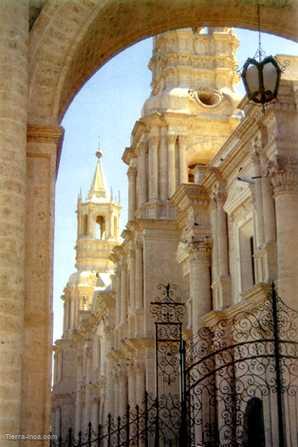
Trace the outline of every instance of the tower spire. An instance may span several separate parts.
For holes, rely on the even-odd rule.
[[[102,167],[101,160],[103,153],[99,147],[96,153],[96,159],[97,157],[96,167],[94,175],[89,192],[88,197],[89,201],[95,198],[99,199],[101,198],[106,199],[108,198],[108,194],[106,184]]]

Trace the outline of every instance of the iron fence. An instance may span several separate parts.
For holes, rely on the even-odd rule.
[[[165,446],[174,447],[179,445],[180,409],[180,401],[177,397],[161,395],[159,401],[146,392],[143,404],[132,409],[128,406],[125,416],[114,418],[109,414],[105,425],[94,426],[89,422],[87,431],[76,434],[70,428],[65,439],[60,436],[56,441],[51,438],[50,447],[119,447],[129,446],[142,447],[156,446],[160,443]]]
[[[265,302],[255,305],[252,309],[239,311],[233,318],[222,319],[211,327],[201,329],[198,335],[188,342],[186,357],[186,399],[188,436],[189,444],[210,447],[297,447],[298,442],[298,313],[277,296],[273,286],[272,292]]]
[[[172,287],[162,286],[162,298],[152,303],[152,312],[155,319],[156,335],[156,395],[145,394],[144,404],[133,409],[127,408],[127,414],[114,420],[110,414],[104,426],[93,427],[89,424],[87,432],[75,436],[70,429],[66,440],[51,441],[51,447],[81,447],[85,446],[126,447],[134,446],[203,447],[297,447],[298,443],[298,313],[276,295],[274,287],[265,302],[240,310],[232,317],[220,320],[210,327],[203,327],[196,336],[184,341],[182,335],[184,309],[181,301],[176,302]]]

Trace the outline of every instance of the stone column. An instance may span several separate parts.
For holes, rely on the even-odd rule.
[[[108,416],[108,414],[114,415],[115,409],[114,403],[115,391],[115,384],[114,386],[115,379],[114,372],[113,374],[114,368],[113,363],[111,359],[108,359],[107,362],[106,377],[105,398],[105,402],[104,421],[106,421]]]
[[[259,250],[262,246],[264,241],[264,232],[263,209],[263,204],[262,185],[261,170],[260,157],[255,147],[254,152],[251,156],[254,170],[255,182],[255,202],[256,218],[257,224],[256,241],[256,245]]]
[[[167,136],[167,128],[163,127],[160,132],[160,176],[159,180],[160,196],[161,201],[166,201],[168,198],[168,159]]]
[[[114,413],[111,413],[113,417],[118,417],[119,415],[120,397],[121,399],[119,392],[120,394],[119,375],[119,371],[118,371],[115,366],[114,379]]]
[[[190,248],[190,256],[189,260],[190,268],[190,296],[192,303],[192,326],[193,334],[196,335],[200,327],[200,318],[211,310],[211,300],[210,269],[210,248],[208,242],[198,242],[191,243]]]
[[[98,425],[99,421],[99,412],[98,410],[99,406],[99,402],[97,394],[97,390],[95,391],[93,387],[93,395],[90,403],[91,405],[91,414],[90,419],[94,431],[97,430]],[[95,397],[94,395],[95,393]]]
[[[116,325],[118,325],[120,324],[121,314],[121,267],[120,262],[119,260],[116,269]]]
[[[130,284],[129,291],[130,299],[129,306],[131,312],[135,309],[135,288],[136,280],[135,275],[136,277],[135,271],[136,271],[135,267],[136,261],[135,256],[135,252],[134,247],[129,250],[129,269],[130,273],[129,276]]]
[[[22,432],[33,433],[47,433],[49,429],[50,413],[51,359],[52,330],[53,258],[55,183],[56,179],[57,157],[61,147],[63,136],[63,128],[57,127],[28,126],[27,135],[27,191],[26,196],[28,206],[26,216],[26,271],[25,326],[25,350],[23,364],[23,383]],[[68,329],[74,323],[68,319]],[[67,307],[71,304],[68,297]],[[39,393],[35,393],[38,388]]]
[[[64,303],[63,308],[63,332],[66,332],[68,329],[68,323],[67,314],[68,316],[67,307],[67,300],[64,294],[63,299]]]
[[[155,395],[156,389],[156,373],[155,352],[154,343],[152,339],[152,343],[148,342],[148,347],[145,347],[145,384],[147,392],[151,394]]]
[[[136,257],[135,261],[136,263],[135,268],[136,266],[135,275],[135,301],[136,309],[138,310],[142,309],[144,304],[143,303],[143,247],[141,242],[137,240],[136,245]]]
[[[134,220],[135,216],[136,204],[136,180],[137,172],[136,167],[132,166],[130,166],[127,173],[128,177],[128,201],[129,199],[128,208],[128,219],[129,221]]]
[[[176,140],[176,136],[174,135],[168,135],[168,193],[170,198],[174,193],[176,189],[176,155],[175,150]]]
[[[78,433],[80,429],[81,423],[81,388],[82,372],[83,366],[82,362],[83,362],[81,350],[77,356],[77,363],[76,367],[77,371],[76,388],[75,407],[75,425],[74,429],[76,433]]]
[[[147,174],[148,174],[146,170],[146,144],[144,143],[140,143],[139,147],[138,158],[137,176],[138,184],[138,207],[141,207],[146,201],[147,203]]]
[[[121,264],[121,292],[120,303],[121,301],[120,308],[120,314],[121,312],[120,320],[120,324],[125,324],[125,323],[127,319],[127,268],[126,261],[123,257]]]
[[[74,294],[73,296],[75,308],[75,328],[79,327],[78,326],[79,320],[79,305],[80,305],[78,296],[76,295],[78,294]]]
[[[218,262],[218,238],[217,215],[217,206],[215,194],[210,201],[210,220],[211,224],[212,242],[212,276],[213,282],[212,284],[214,300],[214,304],[216,309],[220,309],[221,305],[218,288],[218,279],[219,275]]]
[[[273,192],[270,177],[267,175],[263,175],[262,180],[263,213],[264,225],[264,276],[263,280],[268,283],[270,283],[276,279],[277,270],[276,263],[276,220],[274,204]]]
[[[218,258],[219,291],[220,307],[226,307],[231,304],[230,295],[230,286],[229,265],[228,242],[227,221],[227,217],[226,213],[224,209],[224,204],[226,200],[226,194],[222,191],[218,191],[216,196],[217,206],[217,232],[218,250],[217,254]]]
[[[280,168],[273,174],[272,181],[274,192],[276,215],[277,251],[277,265],[278,271],[277,282],[279,294],[291,307],[298,308],[297,301],[298,279],[298,211],[298,166],[288,164],[282,169]]]
[[[92,350],[91,341],[88,341],[88,343],[85,349],[86,374],[85,385],[85,404],[83,422],[83,428],[88,427],[88,423],[90,422],[92,403],[92,394],[91,379],[92,357]]]
[[[120,370],[119,379],[119,396],[118,405],[119,403],[118,410],[119,416],[124,416],[126,413],[128,401],[128,392],[127,373],[125,368],[124,368]]]
[[[145,373],[144,366],[143,362],[137,362],[136,371],[136,403],[140,406],[142,406],[144,401],[145,391]]]
[[[186,158],[186,137],[184,136],[179,136],[179,147],[180,167],[180,183],[184,183],[182,184],[188,183],[188,168]]]
[[[262,189],[263,205],[264,227],[264,240],[266,244],[276,240],[276,225],[275,218],[274,201],[272,187],[271,182],[269,177],[264,177],[263,175],[262,180]]]
[[[159,140],[157,136],[150,136],[149,143],[149,200],[154,201],[158,200],[158,184],[159,180],[158,161],[158,148]]]
[[[1,344],[0,359],[0,433],[22,433],[21,414],[22,392],[22,358],[24,346],[24,278],[25,228],[26,178],[26,136],[27,114],[28,78],[28,41],[29,11],[28,0],[15,1],[2,1],[0,8],[1,21],[0,32],[0,149],[0,266],[0,286],[1,290],[0,305],[0,316],[1,320],[0,331]],[[0,447],[8,445],[8,441],[0,436]],[[20,441],[13,441],[15,447],[20,445]],[[39,424],[38,432],[42,431],[43,424]],[[30,428],[34,415],[26,427]],[[40,401],[40,396],[35,396]]]
[[[136,376],[135,371],[133,367],[133,365],[130,365],[128,377],[128,403],[133,411],[134,411],[136,404]]]
[[[74,301],[71,296],[70,298],[69,296],[69,312],[70,320],[70,324],[69,328],[73,330],[75,327],[75,308]]]

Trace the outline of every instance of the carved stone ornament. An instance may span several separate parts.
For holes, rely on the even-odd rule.
[[[274,195],[276,196],[281,194],[290,193],[298,193],[298,175],[297,170],[289,169],[285,171],[280,170],[273,175],[271,179],[274,190]]]
[[[298,193],[298,162],[296,158],[286,157],[279,157],[277,156],[275,160],[271,162],[271,164],[268,163],[268,173],[271,174],[271,180],[275,196],[286,193]]]
[[[188,248],[189,254],[192,260],[196,260],[201,262],[204,261],[209,263],[209,259],[211,254],[211,241],[209,236],[204,236],[206,237],[198,240],[194,240],[188,243]]]

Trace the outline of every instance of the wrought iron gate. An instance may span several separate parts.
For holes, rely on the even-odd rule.
[[[202,328],[197,336],[190,340],[187,348],[186,387],[188,439],[190,445],[210,447],[298,447],[298,313],[277,296],[273,287],[272,293],[264,303],[258,304],[251,310],[240,310],[233,318],[220,320],[212,328]]]
[[[185,366],[185,343],[183,339],[183,324],[185,312],[185,305],[180,298],[177,301],[176,292],[176,288],[168,285],[159,285],[158,289],[162,292],[158,300],[151,303],[151,311],[155,324],[155,346],[156,368],[156,402],[155,447],[160,445],[173,447],[183,445],[185,431],[182,430],[184,409],[185,382],[184,378]]]
[[[155,322],[156,336],[156,396],[149,396],[146,392],[144,404],[133,409],[127,408],[126,416],[114,419],[109,415],[106,426],[93,427],[90,423],[86,433],[79,433],[75,438],[71,429],[66,440],[51,441],[51,446],[66,447],[100,446],[109,447],[149,446],[193,447],[298,447],[298,313],[276,295],[274,287],[265,302],[257,304],[248,303],[227,319],[221,319],[210,327],[201,328],[198,335],[183,342],[183,330],[184,304],[176,301],[173,289],[169,285],[161,287],[163,297],[150,305]]]

